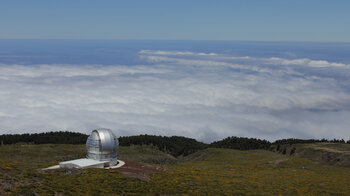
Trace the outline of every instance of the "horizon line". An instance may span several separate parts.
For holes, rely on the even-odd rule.
[[[200,41],[205,42],[205,41],[210,42],[265,42],[286,43],[339,43],[350,44],[350,41],[317,41],[287,40],[226,40],[216,39],[218,40],[212,39],[214,40],[206,39],[132,39],[112,38],[0,38],[0,40],[63,40],[76,41],[80,40],[85,41],[95,41],[99,40],[114,41],[192,41],[197,42],[195,41],[202,42]]]

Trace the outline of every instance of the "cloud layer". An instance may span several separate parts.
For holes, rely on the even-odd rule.
[[[114,65],[107,66],[95,65],[33,65],[29,66],[0,64],[0,134],[39,131],[68,130],[87,132],[96,127],[107,127],[112,129],[119,135],[131,135],[144,133],[166,135],[182,135],[195,138],[207,142],[230,136],[258,137],[271,140],[290,137],[307,138],[350,138],[350,80],[350,65],[341,63],[292,57],[287,59],[273,57],[261,58],[246,56],[237,56],[214,53],[201,53],[185,51],[140,50],[139,57],[145,64],[132,66]]]

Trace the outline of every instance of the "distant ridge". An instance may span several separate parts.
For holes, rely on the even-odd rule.
[[[343,139],[335,139],[331,140],[323,139],[319,140],[315,139],[297,139],[293,138],[277,140],[271,143],[270,141],[253,138],[237,137],[233,136],[207,144],[198,141],[194,139],[181,136],[160,136],[143,134],[145,135],[129,136],[118,137],[120,146],[143,145],[151,145],[155,146],[162,151],[170,154],[175,157],[180,156],[185,156],[206,148],[224,148],[242,150],[248,150],[259,149],[268,150],[273,145],[288,145],[304,143],[317,143],[321,142],[340,143],[346,143],[350,144],[350,140],[346,141]],[[0,146],[19,143],[38,144],[85,144],[88,135],[82,133],[67,131],[60,131],[56,132],[30,133],[22,134],[8,134],[0,135]]]

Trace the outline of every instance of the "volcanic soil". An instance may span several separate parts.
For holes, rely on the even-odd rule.
[[[122,160],[126,163],[122,167],[114,169],[110,169],[110,172],[119,172],[126,176],[138,178],[145,181],[149,181],[150,180],[150,176],[149,175],[153,173],[168,172],[172,171],[171,170],[164,168],[156,166],[140,163],[134,161],[128,160]]]

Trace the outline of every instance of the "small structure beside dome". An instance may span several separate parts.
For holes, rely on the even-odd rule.
[[[45,169],[50,169],[67,168],[65,169],[77,168],[81,169],[86,168],[116,168],[120,167],[125,164],[123,161],[118,160],[118,149],[119,143],[117,138],[110,129],[97,129],[92,131],[86,142],[87,156],[86,158],[79,159],[61,162],[57,165]]]

